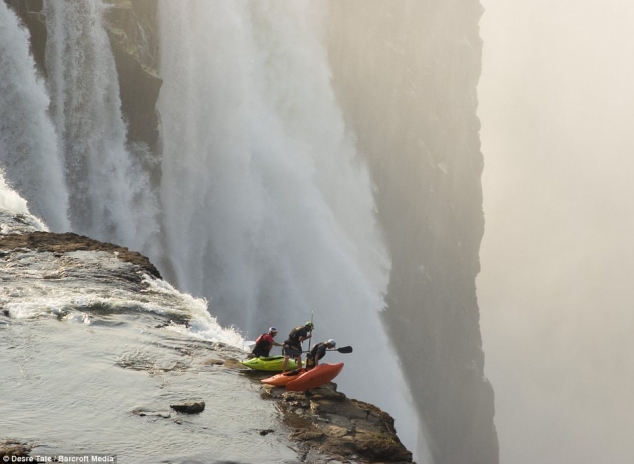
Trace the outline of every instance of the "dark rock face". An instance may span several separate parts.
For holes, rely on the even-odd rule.
[[[43,0],[4,0],[19,16],[25,26],[29,31],[31,38],[30,48],[38,69],[41,73],[45,74],[45,50],[47,34],[45,19],[42,12],[43,8]]]
[[[16,462],[16,459],[29,457],[32,447],[31,445],[17,441],[9,439],[4,440],[0,441],[0,462]],[[21,462],[27,462],[22,460]]]
[[[130,2],[111,0],[112,6],[106,13],[106,22],[118,73],[122,110],[128,124],[128,139],[133,142],[146,144],[152,153],[156,153],[159,137],[159,120],[156,104],[162,83],[157,71],[159,55],[158,46],[159,40],[157,14],[158,2],[154,0],[137,0]]]
[[[262,396],[267,399],[277,400],[285,424],[291,428],[290,439],[300,444],[305,453],[305,462],[329,462],[333,459],[343,462],[350,460],[357,462],[380,463],[394,463],[403,464],[412,462],[412,453],[400,442],[394,427],[394,419],[388,414],[371,404],[347,398],[345,394],[338,392],[335,383],[331,382],[311,391],[309,396],[302,392],[290,392],[281,387],[264,386]]]
[[[480,149],[476,86],[480,77],[482,42],[479,36],[478,23],[483,10],[478,0],[378,2],[375,9],[360,0],[341,2],[334,0],[332,5],[329,52],[333,68],[333,80],[348,125],[356,132],[360,149],[367,157],[376,188],[378,212],[392,258],[392,268],[385,319],[401,358],[418,407],[426,421],[431,437],[432,454],[437,464],[490,464],[499,462],[497,433],[493,422],[494,408],[492,387],[483,375],[484,364],[475,281],[479,268],[479,248],[484,229],[481,183],[483,159]]]
[[[174,404],[170,404],[170,407],[176,411],[187,414],[197,414],[202,412],[205,408],[205,402],[186,402]]]
[[[139,266],[156,278],[161,278],[160,273],[148,258],[137,252],[131,251],[127,248],[108,243],[98,241],[87,237],[72,233],[66,233],[60,234],[45,232],[31,232],[33,233],[0,235],[0,250],[4,250],[9,251],[20,248],[43,252],[63,253],[75,251],[104,251],[117,254],[118,259]]]

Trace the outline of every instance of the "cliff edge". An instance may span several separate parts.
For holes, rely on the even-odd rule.
[[[333,382],[304,393],[289,392],[282,388],[261,385],[259,380],[271,374],[246,369],[237,360],[246,358],[246,352],[229,345],[195,338],[185,334],[179,337],[183,343],[178,349],[161,352],[151,364],[145,357],[127,357],[115,363],[120,368],[137,372],[144,371],[150,378],[174,370],[177,374],[167,383],[182,396],[200,398],[199,407],[186,412],[198,414],[215,414],[204,410],[205,401],[222,401],[218,391],[203,389],[194,391],[182,379],[181,372],[200,377],[229,375],[226,381],[234,381],[237,373],[242,378],[239,386],[245,390],[261,389],[261,400],[275,402],[279,414],[277,423],[268,423],[269,428],[253,431],[263,436],[271,433],[288,437],[291,449],[298,454],[298,462],[321,464],[336,462],[411,464],[413,455],[400,441],[391,416],[374,405],[346,397]],[[32,254],[42,253],[53,254],[48,276],[64,274],[66,280],[72,278],[89,279],[91,271],[77,260],[72,261],[65,259],[65,254],[79,251],[90,252],[106,252],[134,266],[111,269],[107,275],[100,271],[98,277],[113,282],[133,283],[128,289],[142,294],[147,290],[141,274],[146,273],[160,280],[160,275],[147,258],[124,247],[102,242],[72,233],[59,234],[40,231],[0,234],[0,264],[8,269],[21,262],[27,252],[30,261],[37,260]],[[38,444],[18,437],[0,437],[0,459],[28,458],[34,448],[47,449],[46,440],[52,437],[50,429],[39,433]],[[182,415],[172,404],[164,404],[157,408],[138,408],[127,415],[154,418],[149,426],[162,427],[161,421],[171,421],[179,425],[183,423]],[[171,315],[169,320],[154,315],[160,323],[139,330],[156,332],[163,345],[165,336],[172,344],[177,334],[170,330],[176,326],[188,328],[190,320],[184,313],[178,320]],[[25,222],[21,215],[3,213],[3,224],[14,230]],[[113,327],[118,327],[113,318],[120,317],[119,311],[110,314],[102,308],[88,319],[105,316]],[[86,369],[93,361],[87,354],[73,361],[76,370]],[[13,321],[10,311],[1,308],[0,316],[8,324],[19,324],[17,320]],[[55,376],[57,368],[54,362],[47,369],[47,375]],[[115,353],[118,349],[115,335],[109,348]],[[64,272],[53,272],[56,261]],[[73,273],[69,266],[79,266],[78,273]],[[11,279],[11,274],[7,271],[2,278]],[[248,436],[235,439],[249,441]],[[28,319],[19,323],[31,324]],[[194,429],[198,425],[187,424]]]

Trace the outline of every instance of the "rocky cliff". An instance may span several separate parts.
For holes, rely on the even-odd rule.
[[[499,461],[497,434],[493,422],[494,408],[492,388],[483,373],[484,364],[475,281],[479,268],[479,249],[484,227],[481,182],[483,159],[480,149],[476,86],[480,77],[482,45],[478,25],[483,10],[478,0],[437,0],[422,2],[381,2],[382,8],[370,8],[361,0],[342,2],[333,1],[329,39],[334,84],[343,107],[347,123],[357,135],[359,146],[368,158],[376,189],[378,211],[392,259],[392,269],[385,318],[415,394],[415,400],[428,425],[433,455],[437,464],[491,464]]]
[[[157,11],[158,5],[156,0],[112,0],[106,18],[109,25],[108,29],[118,73],[121,96],[122,110],[128,124],[128,137],[131,142],[145,143],[154,154],[157,150],[159,139],[159,117],[156,106],[162,81],[158,74],[159,54],[159,44]]]

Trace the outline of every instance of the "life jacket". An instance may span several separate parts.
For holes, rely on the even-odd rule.
[[[288,341],[293,342],[298,345],[300,344],[299,337],[300,339],[300,334],[298,333],[302,330],[304,330],[307,332],[305,328],[305,326],[298,326],[293,329],[292,330],[289,335]]]
[[[315,359],[312,357],[307,357],[305,363],[305,368],[307,371],[310,370],[315,367]]]
[[[325,356],[325,352],[327,348],[325,342],[319,342],[308,352],[306,356],[307,362],[310,360],[314,365],[315,359],[319,360]]]
[[[264,347],[272,346],[272,344],[266,341],[264,337],[267,335],[269,335],[268,332],[267,333],[261,334],[256,340],[256,346],[266,346]]]

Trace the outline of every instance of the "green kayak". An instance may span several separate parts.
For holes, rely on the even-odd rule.
[[[270,371],[282,371],[282,367],[284,359],[284,356],[272,356],[268,357],[253,358],[248,360],[244,360],[238,361],[243,365],[247,367],[255,370]],[[298,367],[297,363],[294,359],[289,359],[287,363],[286,370],[292,370]]]

